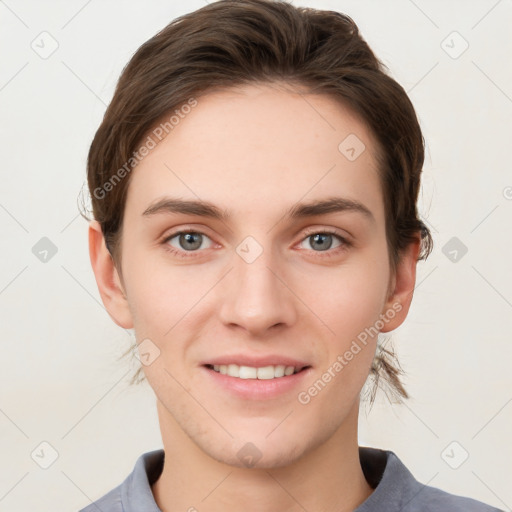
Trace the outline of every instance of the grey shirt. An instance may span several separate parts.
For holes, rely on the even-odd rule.
[[[476,500],[451,494],[434,487],[424,485],[417,481],[396,455],[391,451],[359,446],[361,466],[366,479],[374,491],[354,512],[488,512],[504,512]],[[138,458],[131,474],[117,487],[98,500],[79,512],[161,512],[155,501],[150,487],[158,478],[162,472],[164,460],[164,450],[160,449],[143,454]]]

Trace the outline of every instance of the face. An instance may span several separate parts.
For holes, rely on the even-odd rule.
[[[211,458],[240,467],[246,450],[261,467],[284,466],[319,446],[356,419],[360,391],[368,375],[376,347],[375,331],[394,329],[402,307],[392,293],[396,282],[391,270],[386,240],[384,204],[375,155],[376,143],[363,123],[344,106],[325,95],[301,95],[275,86],[253,85],[207,94],[134,169],[128,191],[122,237],[122,285],[127,304],[108,308],[118,323],[134,330],[142,349],[145,375],[157,396],[160,418],[169,430],[179,431]]]

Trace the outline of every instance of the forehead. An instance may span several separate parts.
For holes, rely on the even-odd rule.
[[[305,94],[303,90],[265,84],[242,86],[208,93],[197,98],[197,105],[179,118],[172,131],[133,169],[126,207],[142,213],[150,202],[167,194],[192,199],[205,199],[233,211],[247,210],[277,214],[281,205],[289,207],[303,198],[309,200],[321,197],[337,195],[373,204],[374,214],[379,215],[382,202],[376,156],[377,146],[370,131],[360,119],[348,108],[328,95]]]

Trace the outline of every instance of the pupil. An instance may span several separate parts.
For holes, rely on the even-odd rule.
[[[328,234],[316,234],[311,237],[312,238],[314,242],[311,244],[313,248],[315,248],[315,244],[319,243],[320,244],[316,247],[321,250],[326,250],[330,248],[332,244],[332,235]],[[328,239],[326,242],[326,237],[328,237]]]
[[[201,234],[197,233],[186,233],[180,235],[180,245],[185,249],[198,249],[201,245]]]

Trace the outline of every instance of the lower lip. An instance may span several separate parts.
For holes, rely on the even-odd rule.
[[[304,369],[297,373],[287,376],[270,379],[242,379],[226,375],[204,366],[201,368],[213,382],[238,397],[243,399],[260,400],[272,399],[290,392],[299,387],[305,378],[310,373],[311,367]]]

